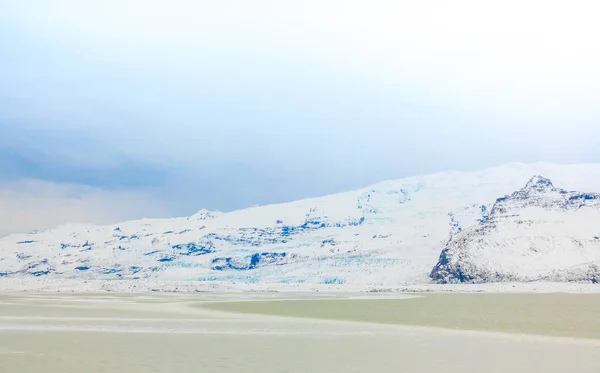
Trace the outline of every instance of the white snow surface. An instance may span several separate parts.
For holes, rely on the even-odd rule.
[[[536,176],[522,189],[509,196],[498,199],[488,215],[480,223],[455,234],[449,242],[433,272],[432,276],[441,282],[478,282],[550,280],[555,281],[585,281],[597,283],[600,279],[600,194],[569,191],[555,187],[549,179]]]
[[[126,290],[173,289],[177,283],[189,290],[302,289],[443,289],[443,285],[436,285],[429,276],[441,253],[455,240],[488,224],[497,199],[521,190],[537,174],[551,180],[554,185],[568,191],[600,192],[600,164],[560,165],[542,163],[521,165],[517,163],[475,172],[449,172],[384,182],[360,190],[282,204],[263,206],[226,213],[203,210],[190,217],[163,219],[145,219],[108,226],[70,224],[46,231],[17,234],[0,239],[0,289],[59,289],[67,290],[111,288]],[[585,281],[585,276],[563,275],[589,270],[589,264],[600,260],[600,247],[593,237],[600,236],[600,207],[591,203],[583,208],[560,209],[557,203],[565,198],[555,187],[549,191],[541,191],[526,203],[512,204],[506,214],[495,213],[497,224],[487,235],[475,237],[485,243],[469,246],[469,263],[490,273],[508,273],[506,280],[517,281]],[[501,281],[503,277],[489,277],[487,281]],[[521,224],[522,219],[533,223]]]

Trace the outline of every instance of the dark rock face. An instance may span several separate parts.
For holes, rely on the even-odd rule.
[[[429,276],[438,283],[472,283],[539,280],[558,281],[585,281],[598,282],[600,275],[596,261],[600,261],[600,244],[593,234],[595,226],[582,226],[586,216],[598,217],[600,210],[600,194],[572,192],[556,188],[549,179],[536,175],[522,189],[502,198],[497,199],[487,218],[481,220],[477,225],[458,232],[452,235]],[[590,231],[589,237],[575,237],[569,224],[574,224],[578,232]],[[570,266],[560,261],[562,257],[583,264]],[[576,255],[581,257],[581,263],[575,260]]]

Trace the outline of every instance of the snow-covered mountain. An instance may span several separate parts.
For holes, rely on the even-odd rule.
[[[209,283],[348,284],[383,286],[431,283],[429,276],[443,249],[449,259],[459,247],[455,242],[469,242],[463,246],[472,258],[471,251],[487,249],[471,243],[480,239],[494,244],[488,256],[480,255],[489,262],[498,259],[504,243],[511,242],[510,261],[514,261],[516,267],[475,266],[491,273],[505,271],[507,277],[472,274],[484,280],[498,280],[515,275],[515,279],[542,278],[554,269],[579,272],[577,264],[587,265],[600,257],[591,255],[599,246],[590,235],[592,225],[600,227],[598,209],[591,200],[575,198],[571,204],[584,203],[584,208],[557,208],[558,204],[578,194],[543,187],[544,179],[533,180],[525,189],[520,189],[535,175],[543,175],[569,190],[600,191],[600,164],[570,165],[532,164],[509,164],[504,166],[476,172],[451,172],[384,182],[361,190],[283,204],[258,207],[226,213],[202,211],[190,217],[132,221],[110,226],[66,225],[52,230],[14,235],[0,239],[0,277],[44,280],[57,279],[114,279],[154,281],[181,280]],[[456,271],[443,263],[434,271],[436,280],[456,278]],[[543,248],[551,243],[557,252],[546,259]],[[534,233],[538,238],[533,247],[526,237]],[[495,231],[494,236],[481,236],[480,229]],[[456,254],[458,266],[468,256]],[[495,202],[497,198],[515,192],[504,201]],[[540,252],[534,256],[525,255],[534,249]],[[568,278],[586,279],[585,275]],[[528,225],[537,230],[525,230]],[[521,214],[521,219],[510,215]]]
[[[481,220],[479,224],[470,227],[453,236],[441,254],[439,261],[431,273],[432,278],[441,282],[483,282],[549,280],[585,281],[598,282],[600,278],[600,194],[577,192],[556,188],[549,179],[536,175],[521,189],[508,196],[497,199],[488,216]]]

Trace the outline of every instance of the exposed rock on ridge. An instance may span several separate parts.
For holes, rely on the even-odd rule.
[[[509,281],[532,281],[537,280],[560,281],[586,281],[597,282],[600,276],[600,194],[574,192],[556,188],[549,179],[536,175],[521,189],[508,196],[497,199],[487,219],[481,221],[478,225],[465,229],[451,237],[430,275],[433,280],[442,283],[466,282],[471,283]]]

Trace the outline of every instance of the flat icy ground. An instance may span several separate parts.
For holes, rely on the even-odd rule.
[[[374,295],[304,294],[150,294],[146,295],[108,294],[0,294],[0,372],[129,372],[259,372],[263,373],[326,372],[490,372],[600,372],[600,334],[582,332],[585,328],[599,332],[600,294],[486,294]],[[573,337],[562,338],[493,332],[498,330],[506,332],[524,332]],[[484,332],[444,329],[435,327],[488,330]],[[347,321],[312,319],[307,317],[335,318]],[[299,317],[281,317],[256,314],[265,313]],[[387,322],[391,324],[368,323],[363,321]]]

